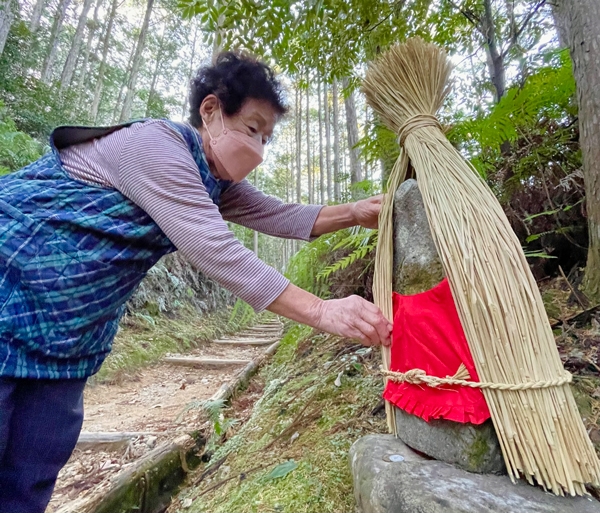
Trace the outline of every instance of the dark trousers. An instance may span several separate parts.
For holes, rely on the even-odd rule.
[[[0,377],[0,513],[43,513],[51,497],[58,473],[70,457],[78,438],[83,420],[83,391],[86,380],[40,380],[4,378]]]

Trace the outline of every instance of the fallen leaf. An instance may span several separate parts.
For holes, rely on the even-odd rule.
[[[292,459],[285,462],[275,467],[265,478],[267,480],[272,480],[284,477],[297,468],[298,464]]]
[[[342,371],[340,372],[339,372],[335,381],[334,380],[334,384],[336,387],[340,387],[341,385],[341,376],[343,375],[343,371]]]

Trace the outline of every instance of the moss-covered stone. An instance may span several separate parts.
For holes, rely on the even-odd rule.
[[[403,264],[395,276],[395,281],[394,290],[405,295],[411,295],[420,293],[435,287],[443,279],[444,275],[442,266],[439,260],[430,262],[426,267],[414,264]]]
[[[471,444],[467,453],[469,465],[474,468],[482,468],[485,464],[487,459],[489,458],[490,450],[494,450],[490,446],[489,437],[483,435],[481,431],[476,431],[474,439]]]

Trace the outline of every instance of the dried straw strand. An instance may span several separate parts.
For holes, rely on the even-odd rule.
[[[499,438],[509,474],[513,480],[523,475],[530,483],[536,482],[556,494],[583,495],[587,484],[600,485],[600,464],[581,420],[563,369],[537,286],[519,244],[498,202],[486,184],[446,139],[434,117],[449,90],[448,81],[451,69],[444,51],[419,39],[413,39],[384,53],[368,70],[363,87],[369,103],[389,128],[399,134],[403,150],[392,173],[380,220],[380,232],[375,267],[374,294],[376,303],[391,320],[392,246],[391,214],[394,192],[404,178],[409,159],[416,172],[433,238],[445,271],[480,379],[487,383],[525,385],[524,389],[507,389],[482,388]],[[537,388],[526,385],[536,383],[557,383],[550,387]],[[384,353],[384,368],[389,369],[389,354]]]

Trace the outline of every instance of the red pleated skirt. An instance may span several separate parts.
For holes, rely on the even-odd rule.
[[[414,295],[406,296],[394,293],[393,297],[394,317],[390,370],[404,372],[416,368],[424,370],[427,374],[440,377],[453,376],[462,362],[466,367],[473,381],[479,381],[474,364],[455,305],[447,279],[430,290]],[[434,419],[445,419],[463,423],[481,424],[491,416],[481,390],[457,385],[445,385],[435,388],[424,385],[415,385],[388,381],[383,395],[385,399],[398,407],[427,421]]]

